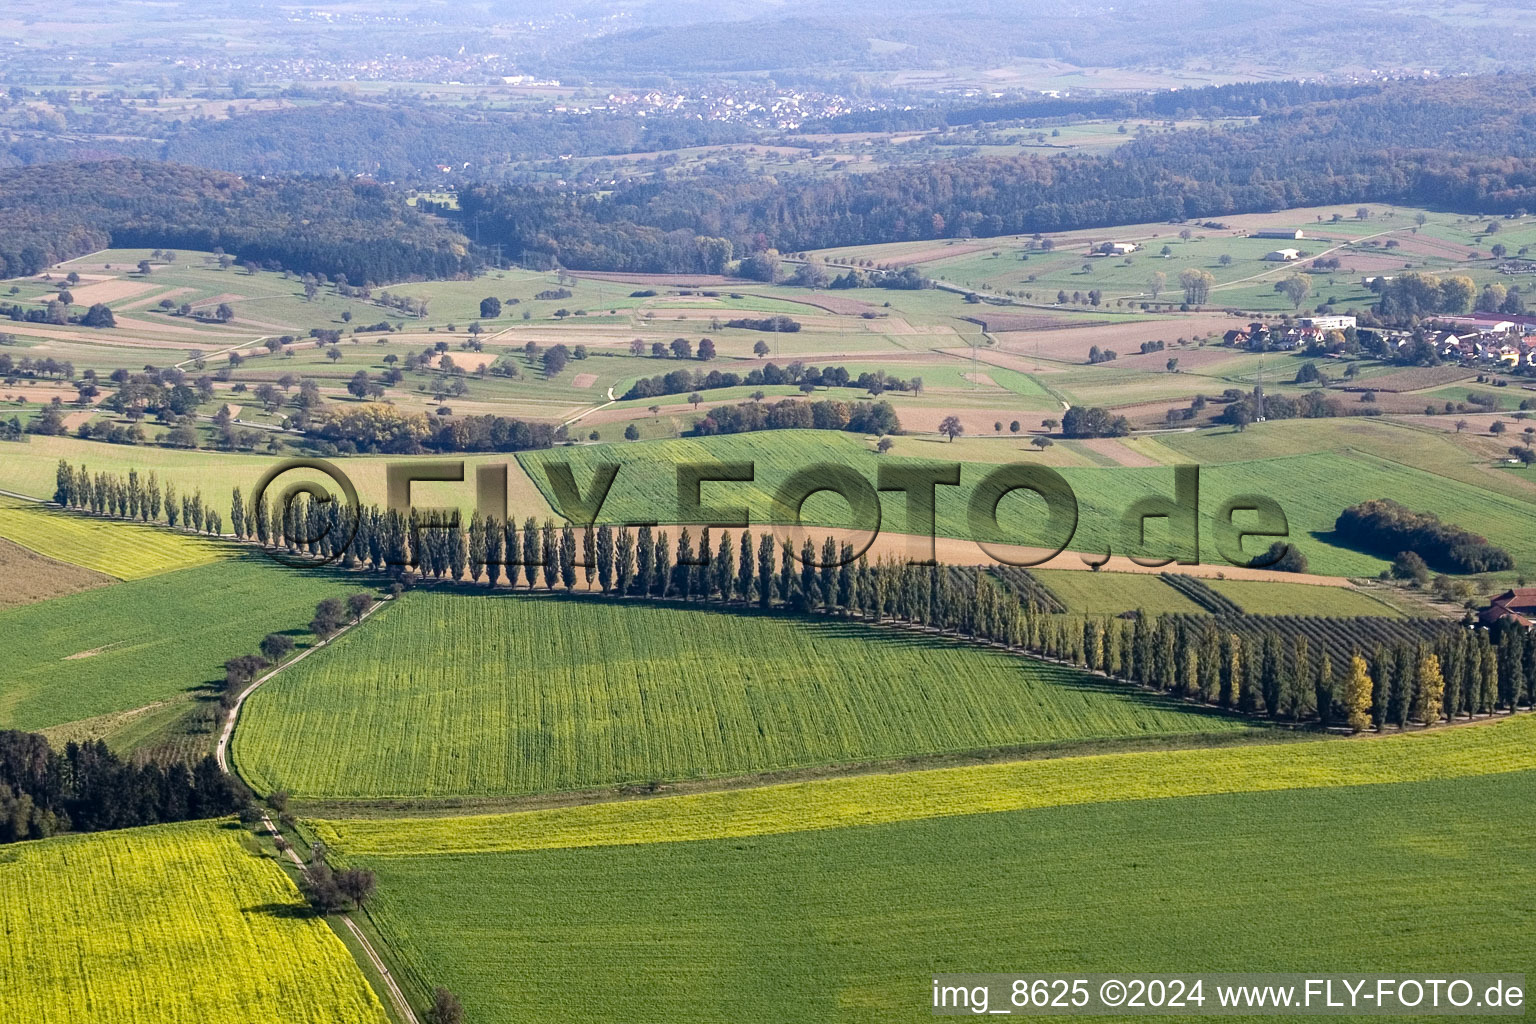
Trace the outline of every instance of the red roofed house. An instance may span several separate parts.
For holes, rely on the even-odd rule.
[[[1491,626],[1503,619],[1511,619],[1521,626],[1529,628],[1536,623],[1536,587],[1520,587],[1508,591],[1493,598],[1489,606],[1479,613],[1479,621],[1486,626]]]

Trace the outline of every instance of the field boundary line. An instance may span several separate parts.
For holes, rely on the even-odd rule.
[[[1287,743],[1102,754],[843,777],[733,790],[535,810],[425,818],[305,819],[318,836],[356,857],[426,856],[646,845],[790,834],[841,828],[879,826],[952,817],[1134,801],[1211,797],[1245,793],[1339,789],[1536,771],[1536,749],[1530,741],[1536,717],[1504,715],[1475,723],[1489,727],[1469,730],[1455,724],[1399,733]]]

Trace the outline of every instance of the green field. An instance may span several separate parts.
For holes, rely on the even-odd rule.
[[[1536,565],[1536,542],[1526,528],[1533,506],[1528,502],[1363,453],[1322,451],[1311,454],[1205,465],[1201,475],[1201,561],[1222,565],[1214,543],[1214,517],[1225,499],[1258,494],[1276,499],[1287,516],[1291,539],[1308,558],[1312,573],[1372,577],[1388,562],[1331,542],[1333,524],[1342,509],[1367,499],[1394,496],[1415,508],[1474,529],[1511,552],[1519,566]],[[898,456],[878,456],[863,439],[832,431],[775,431],[762,434],[647,442],[616,447],[564,449],[525,453],[518,457],[534,482],[553,500],[544,464],[569,461],[584,488],[596,463],[616,460],[622,467],[601,513],[605,521],[677,520],[676,464],[754,461],[755,482],[705,484],[703,504],[746,506],[756,524],[772,521],[772,494],[789,473],[817,462],[855,471],[873,486],[881,461],[902,462]],[[1120,519],[1140,496],[1173,494],[1173,471],[1160,467],[1066,468],[1061,473],[1076,494],[1080,519],[1069,549],[1100,552],[1112,547],[1120,554]],[[978,467],[963,466],[960,487],[938,487],[938,533],[950,537],[970,535],[965,516],[970,489],[986,472]],[[998,513],[1006,536],[1021,544],[1042,544],[1042,503],[1022,492],[1004,499]],[[848,512],[842,498],[823,494],[806,503],[803,520],[814,525],[845,525]],[[883,497],[885,530],[908,532],[901,494]],[[1160,543],[1156,519],[1148,525],[1149,542]],[[930,461],[942,459],[947,445],[936,445]],[[1257,553],[1263,546],[1250,540],[1250,552]]]
[[[33,503],[0,497],[0,536],[48,557],[88,568],[127,581],[208,563],[226,556],[230,553],[215,541],[152,526],[105,519],[42,507]]]
[[[1510,854],[1528,846],[1527,809],[1536,794],[1536,771],[1471,779],[1119,802],[710,841],[545,851],[371,858],[383,891],[373,912],[419,987],[445,982],[462,996],[474,1019],[787,1022],[927,1020],[931,972],[1049,971],[1371,971],[1387,960],[1398,971],[1523,970],[1536,956],[1527,900],[1515,895],[1536,883],[1534,862]],[[1489,865],[1497,865],[1501,885],[1488,885]],[[454,910],[474,906],[472,920]]]
[[[454,818],[325,820],[316,824],[325,841],[359,857],[542,850],[571,847],[646,844],[753,836],[1095,803],[1451,779],[1536,770],[1536,716],[1524,715],[1474,727],[1443,728],[1347,741],[1334,739],[1231,747],[1122,752],[836,778],[747,789]]]
[[[378,798],[510,795],[658,780],[707,778],[928,755],[1099,739],[1240,733],[1253,727],[1241,720],[1201,711],[1031,659],[902,632],[837,622],[575,599],[417,592],[360,630],[264,686],[248,703],[233,745],[240,771],[260,792],[282,787],[297,796]]]
[[[1364,592],[1343,588],[1279,582],[1205,579],[1201,582],[1233,601],[1246,613],[1262,615],[1350,616],[1402,617],[1399,609]]]
[[[309,915],[307,903],[277,865],[246,850],[250,836],[233,823],[195,822],[19,843],[0,852],[0,979],[5,979],[7,1019],[95,1024],[153,1024],[206,1022],[264,1024],[274,1021],[324,1021],[328,1024],[386,1024],[388,1017],[345,947],[321,919]]]
[[[366,588],[367,577],[338,578],[326,571],[287,569],[255,554],[0,611],[0,728],[37,729],[189,697],[190,693],[222,679],[224,660],[253,651],[268,632],[295,631],[299,640],[319,600]]]
[[[1070,612],[1102,615],[1143,609],[1152,614],[1169,612],[1186,613],[1203,613],[1204,609],[1166,583],[1157,574],[1095,572],[1072,570],[1030,570],[1065,603]]]

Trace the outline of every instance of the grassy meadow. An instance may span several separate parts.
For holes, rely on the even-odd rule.
[[[6,980],[7,1017],[14,1020],[69,1021],[79,1024],[157,1024],[219,1021],[223,1024],[265,1024],[274,1020],[325,1021],[329,1024],[387,1024],[389,1019],[344,945],[321,919],[311,915],[303,897],[277,864],[248,850],[251,836],[232,822],[192,822],[20,843],[0,850],[0,929],[7,939],[0,949],[0,977]]]
[[[268,632],[290,632],[303,643],[317,601],[365,588],[370,581],[361,577],[341,579],[323,570],[286,569],[258,555],[253,554],[0,611],[0,665],[6,666],[0,684],[0,728],[41,729],[170,701],[184,702],[223,676],[223,662],[236,655],[253,652]]]
[[[1256,728],[1238,719],[1181,705],[1044,662],[914,634],[844,623],[595,600],[476,594],[412,593],[363,629],[265,685],[247,704],[234,744],[235,762],[256,790],[284,789],[300,797],[362,798],[496,796],[843,765],[918,756],[1109,739],[1223,736]]]

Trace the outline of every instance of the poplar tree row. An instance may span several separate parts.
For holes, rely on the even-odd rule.
[[[142,479],[136,469],[130,469],[126,476],[102,472],[92,475],[84,465],[74,468],[65,460],[59,460],[53,500],[63,507],[105,516],[165,525],[215,535],[223,533],[222,514],[210,504],[205,504],[200,492],[179,496],[173,484],[167,481],[162,485],[153,471]]]
[[[583,529],[529,517],[520,523],[473,515],[465,531],[458,519],[372,508],[359,509],[355,529],[348,505],[300,496],[284,509],[243,505],[237,489],[231,515],[236,535],[275,547],[380,570],[412,569],[427,578],[533,589],[598,592],[619,597],[673,598],[692,603],[783,608],[895,622],[1024,650],[1190,700],[1277,720],[1380,729],[1529,706],[1536,688],[1536,633],[1451,630],[1427,642],[1397,643],[1337,662],[1327,650],[1314,650],[1306,635],[1233,628],[1230,619],[1180,616],[1082,617],[1055,614],[1034,599],[973,568],[929,566],[855,558],[852,547],[827,536],[819,546],[806,537],[798,550],[775,534],[679,528],[675,543],[667,530],[648,526]]]

